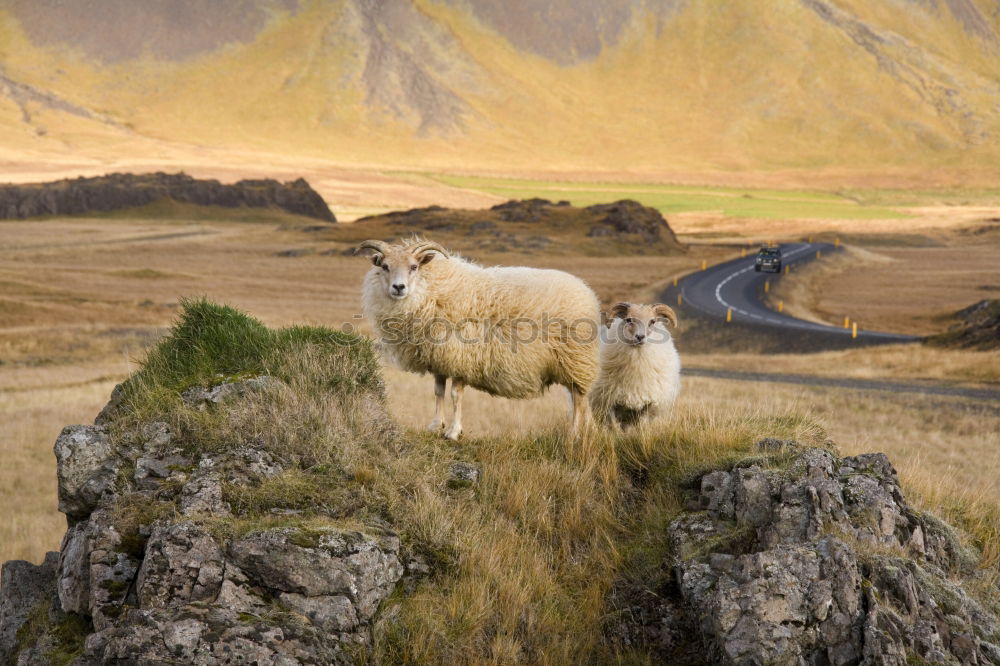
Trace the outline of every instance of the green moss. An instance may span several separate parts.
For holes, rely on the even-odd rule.
[[[47,630],[49,625],[48,612],[50,605],[50,601],[43,601],[32,609],[25,621],[18,629],[15,635],[16,645],[16,653],[35,645],[39,639]]]
[[[149,500],[140,496],[130,495],[115,507],[112,517],[112,523],[121,537],[121,542],[118,547],[119,551],[138,559],[142,557],[149,537],[141,533],[141,528],[147,527],[157,520],[174,518],[178,515],[176,506],[171,502]]]
[[[61,666],[69,663],[81,656],[84,650],[86,638],[93,632],[93,626],[89,620],[79,615],[72,613],[67,613],[63,619],[51,628],[50,634],[54,639],[54,644],[46,653],[54,666]]]
[[[344,474],[330,471],[318,472],[313,468],[306,470],[291,468],[256,485],[225,483],[223,487],[223,498],[237,515],[246,516],[262,515],[273,509],[298,510],[308,515],[324,515],[332,517],[346,516],[357,510],[364,502],[361,496],[361,486]],[[329,471],[331,466],[322,466]]]
[[[29,648],[38,646],[50,666],[63,666],[75,660],[83,654],[86,639],[93,631],[93,626],[87,618],[73,613],[50,613],[50,603],[46,600],[34,608],[25,622],[16,633],[16,653]]]
[[[311,549],[320,547],[320,540],[325,533],[318,530],[304,528],[300,528],[294,534],[289,537],[289,542],[302,548],[309,548]]]
[[[129,585],[128,582],[108,579],[103,581],[101,586],[112,595],[121,595],[128,589]]]

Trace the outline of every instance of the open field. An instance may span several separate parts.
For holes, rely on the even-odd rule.
[[[665,215],[688,212],[716,212],[728,217],[771,219],[806,218],[815,219],[897,219],[911,217],[906,212],[869,204],[862,204],[833,192],[719,187],[698,187],[675,185],[562,182],[441,175],[435,179],[449,186],[492,194],[502,197],[520,199],[534,197],[569,200],[573,205],[582,206],[629,198],[658,209]]]
[[[0,410],[6,466],[0,473],[0,506],[11,519],[0,526],[0,558],[23,557],[37,561],[58,537],[63,520],[55,510],[52,444],[62,425],[93,420],[115,383],[136,367],[133,362],[171,324],[180,296],[204,296],[242,308],[272,326],[301,323],[337,326],[358,324],[358,286],[368,265],[363,259],[341,255],[347,245],[306,229],[315,223],[296,217],[182,209],[167,207],[104,218],[0,222]],[[735,413],[779,413],[791,409],[816,419],[845,452],[887,450],[910,485],[933,499],[960,493],[996,503],[1000,494],[994,476],[1000,426],[996,410],[982,410],[952,401],[692,378],[687,380],[679,413],[705,412],[722,418]],[[872,378],[919,380],[995,386],[1000,369],[996,354],[906,347],[766,357],[725,353],[685,357],[689,365]],[[697,245],[687,255],[626,258],[504,253],[476,256],[483,263],[521,263],[569,270],[587,279],[606,304],[621,299],[650,300],[669,276],[697,269],[702,259],[712,262],[733,254],[734,246]],[[914,218],[856,220],[857,224],[877,224],[880,233],[900,234],[925,223],[938,244],[931,247],[869,246],[865,251],[887,256],[906,281],[916,279],[930,249],[963,268],[966,276],[948,281],[946,298],[960,307],[988,294],[977,286],[1000,283],[989,260],[995,248],[994,236],[968,235],[949,230],[966,224],[920,216]],[[470,392],[465,419],[470,437],[550,428],[565,418],[566,398],[558,388],[539,400],[515,403]],[[771,225],[782,224],[808,234],[809,220],[702,218],[693,212],[669,218],[686,242],[702,240],[708,228],[744,244]],[[391,409],[404,424],[419,427],[430,419],[432,380],[388,371]],[[931,327],[942,308],[932,299],[921,316]],[[875,322],[893,303],[881,300],[868,315]],[[858,281],[882,264],[863,264],[855,269]],[[962,208],[955,212],[965,221],[987,215]],[[477,195],[453,189],[470,206]],[[894,290],[893,271],[878,276]],[[912,299],[916,313],[924,301]],[[826,294],[828,282],[815,286]]]

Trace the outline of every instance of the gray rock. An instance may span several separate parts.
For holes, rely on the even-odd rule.
[[[162,608],[172,606],[181,606],[197,601],[214,601],[219,593],[224,577],[226,563],[221,550],[216,542],[203,528],[192,522],[183,522],[171,525],[155,524],[146,548],[145,557],[138,572],[137,585],[138,600],[142,608]]]
[[[121,539],[111,521],[110,511],[98,510],[93,513],[88,520],[72,526],[64,537],[59,560],[56,590],[62,612],[91,616],[98,630],[107,624],[109,612],[113,617],[120,608],[136,574],[139,564],[137,560],[119,550]]]
[[[348,597],[341,595],[327,595],[311,597],[293,593],[282,593],[279,598],[281,602],[293,610],[309,618],[311,622],[323,630],[333,632],[353,632],[359,627],[359,621],[354,606]]]
[[[394,534],[371,536],[358,532],[328,528],[306,532],[290,528],[278,528],[250,534],[232,544],[229,549],[230,558],[256,585],[279,592],[294,593],[309,597],[328,596],[345,596],[353,602],[359,621],[366,622],[373,616],[378,605],[392,590],[404,572],[399,557],[399,540]]]
[[[199,513],[211,514],[217,516],[231,516],[231,508],[223,499],[221,480],[217,474],[209,473],[192,479],[182,487],[180,498],[180,505],[181,513],[186,516]]]
[[[65,427],[55,442],[54,451],[57,462],[59,509],[72,521],[85,519],[99,503],[103,495],[111,490],[117,474],[117,462],[113,459],[111,445],[107,432],[103,427],[81,425]]]
[[[281,380],[268,376],[260,376],[249,379],[235,382],[226,382],[210,387],[192,387],[182,392],[182,398],[188,406],[204,410],[216,406],[221,405],[244,396],[251,392],[271,390],[286,385]]]
[[[452,462],[449,467],[449,476],[448,485],[451,487],[467,487],[478,483],[480,475],[480,470],[479,466],[465,462]]]
[[[161,422],[150,422],[142,425],[141,430],[142,442],[142,448],[148,454],[153,455],[167,450],[173,439],[173,435],[168,424]]]
[[[164,479],[180,477],[183,473],[179,471],[191,467],[191,461],[186,457],[174,454],[160,457],[141,457],[136,459],[133,477],[136,487],[142,490],[157,490]]]
[[[17,647],[16,634],[28,618],[40,605],[50,603],[55,590],[56,573],[59,555],[55,552],[48,552],[41,564],[37,566],[22,560],[12,560],[5,563],[0,571],[0,663],[7,664],[15,654]]]
[[[70,527],[64,536],[60,551],[57,587],[58,598],[63,611],[84,614],[90,614],[90,554],[93,548],[93,530],[90,521],[85,521]]]

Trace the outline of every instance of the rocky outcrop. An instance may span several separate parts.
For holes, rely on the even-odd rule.
[[[635,200],[623,200],[609,204],[592,205],[584,210],[599,217],[598,221],[590,229],[587,235],[619,237],[637,236],[647,243],[655,243],[662,240],[671,245],[680,246],[678,240],[662,215],[654,208],[644,206]]]
[[[435,206],[394,212],[360,219],[360,225],[342,229],[342,235],[366,233],[384,237],[389,234],[401,237],[417,233],[431,233],[451,249],[500,252],[515,250],[521,252],[543,251],[557,253],[571,249],[589,254],[672,254],[686,251],[659,210],[632,200],[625,200],[579,208],[564,200],[556,202],[541,198],[505,201],[486,210],[451,209]]]
[[[984,299],[955,313],[954,316],[957,321],[948,331],[928,338],[926,343],[937,346],[984,350],[1000,349],[1000,299]]]
[[[302,178],[282,184],[275,180],[243,180],[231,185],[225,185],[216,180],[195,179],[183,173],[173,174],[160,173],[144,174],[117,173],[95,178],[80,178],[33,185],[0,185],[0,219],[16,219],[47,215],[76,215],[105,212],[143,206],[165,199],[205,206],[265,208],[282,210],[294,214],[334,222],[335,217],[320,195]]]
[[[85,628],[85,640],[78,647],[77,664],[133,663],[252,664],[352,663],[370,641],[370,627],[381,602],[393,592],[404,571],[399,538],[384,526],[341,525],[331,520],[297,521],[293,511],[286,521],[266,520],[240,528],[225,495],[226,487],[253,487],[282,473],[284,465],[257,442],[199,454],[178,446],[168,423],[151,422],[112,438],[108,425],[67,427],[55,442],[60,504],[70,523],[59,553],[50,553],[41,567],[14,561],[4,566],[0,608],[0,663],[47,663],[59,625],[71,618]],[[225,409],[252,395],[288,389],[281,380],[266,376],[185,390],[182,402],[194,412]],[[40,618],[38,627],[18,633],[32,615]],[[118,409],[113,404],[103,412],[105,421]]]
[[[786,466],[775,468],[753,464],[703,474],[688,496],[688,510],[668,526],[669,558],[664,564],[674,574],[669,591],[651,601],[622,587],[614,593],[624,619],[612,631],[622,642],[650,646],[671,657],[707,651],[711,664],[821,664],[1000,663],[1000,646],[996,645],[997,616],[964,590],[960,580],[974,575],[975,554],[962,547],[951,527],[908,506],[891,463],[882,453],[840,458],[823,449],[797,452]],[[687,630],[699,636],[693,645]]]

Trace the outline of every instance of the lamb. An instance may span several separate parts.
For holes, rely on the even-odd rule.
[[[600,344],[601,366],[600,374],[589,395],[592,410],[599,421],[614,428],[651,422],[668,414],[680,391],[680,359],[666,324],[677,327],[677,316],[671,308],[663,304],[647,305],[621,302],[614,305],[609,314],[608,329]]]
[[[385,354],[405,371],[434,374],[435,412],[429,428],[436,433],[444,428],[443,407],[447,378],[452,378],[453,420],[444,437],[456,441],[462,433],[461,399],[466,385],[496,396],[526,398],[539,395],[553,383],[567,387],[572,405],[571,435],[577,435],[591,416],[586,394],[598,375],[600,311],[597,296],[582,280],[562,271],[519,267],[482,267],[450,253],[436,243],[414,238],[395,245],[371,239],[360,244],[357,251],[370,250],[373,266],[362,281],[362,311],[377,331]]]

